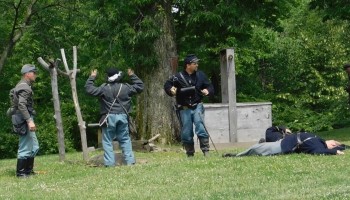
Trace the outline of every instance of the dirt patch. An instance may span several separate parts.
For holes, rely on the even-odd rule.
[[[96,155],[90,158],[88,162],[88,165],[92,167],[103,167],[104,165],[104,159],[103,154],[98,154],[100,155]],[[121,166],[125,165],[125,161],[121,153],[115,153],[116,166]],[[147,163],[147,160],[145,159],[136,159],[136,164],[143,164]]]

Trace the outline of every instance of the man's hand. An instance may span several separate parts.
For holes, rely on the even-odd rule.
[[[337,155],[343,155],[345,153],[343,151],[337,150]]]
[[[93,71],[92,69],[90,76],[95,77],[97,76],[97,70],[95,68]]]
[[[130,76],[134,74],[134,71],[130,68],[128,68],[128,75]]]
[[[36,131],[36,126],[34,122],[30,120],[31,121],[27,122],[29,129],[29,130],[33,132],[34,131]]]
[[[201,89],[202,94],[205,96],[207,96],[209,93],[207,89],[203,89],[202,91]]]
[[[176,95],[177,89],[177,88],[173,86],[170,90],[170,91],[172,95]]]

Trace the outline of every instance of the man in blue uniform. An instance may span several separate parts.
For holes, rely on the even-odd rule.
[[[209,149],[209,136],[204,127],[204,109],[202,101],[203,97],[214,94],[214,90],[212,85],[204,73],[198,69],[198,63],[199,59],[193,54],[185,56],[184,63],[184,70],[176,74],[164,83],[164,91],[170,96],[175,96],[182,126],[181,133],[181,139],[187,155],[188,157],[194,156],[195,151],[194,146],[194,140],[193,125],[195,126],[195,130],[200,142],[200,147],[204,155],[208,155]]]

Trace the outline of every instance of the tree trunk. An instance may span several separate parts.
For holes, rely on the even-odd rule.
[[[158,66],[152,70],[148,70],[142,74],[143,80],[145,84],[145,89],[138,100],[136,121],[140,125],[139,128],[143,134],[141,138],[149,138],[158,134],[161,134],[161,143],[168,143],[179,139],[179,124],[173,109],[174,99],[164,93],[163,86],[165,82],[174,72],[177,66],[177,53],[174,36],[173,25],[173,21],[171,13],[171,2],[166,1],[162,3],[163,9],[159,9],[158,12],[163,12],[157,14],[155,19],[163,33],[155,43],[154,48],[159,59],[158,62]]]
[[[88,161],[89,157],[87,147],[86,126],[86,124],[82,117],[81,111],[78,98],[76,84],[76,75],[78,70],[77,67],[77,50],[76,46],[73,46],[73,69],[71,72],[69,69],[66,58],[65,54],[64,49],[61,49],[61,53],[64,66],[66,70],[66,72],[69,76],[69,78],[71,86],[73,99],[74,105],[76,111],[78,122],[78,124],[80,132],[83,155],[83,157],[84,161]]]
[[[82,117],[81,111],[78,99],[76,85],[75,77],[71,77],[70,80],[72,90],[72,94],[76,112],[78,121],[78,125],[80,130],[81,139],[83,154],[83,158],[86,162],[89,159],[87,147],[86,128],[85,122]]]
[[[54,116],[56,122],[57,134],[58,141],[59,155],[59,161],[64,161],[65,159],[65,153],[64,134],[61,113],[59,97],[58,93],[57,74],[57,61],[56,63],[52,63],[51,67],[40,57],[39,56],[38,61],[45,69],[49,71],[51,78],[51,82],[53,99],[55,115]]]
[[[2,48],[3,52],[1,53],[0,62],[0,72],[1,72],[8,56],[13,49],[16,44],[22,37],[24,33],[30,22],[31,18],[33,14],[33,8],[34,4],[36,4],[37,0],[32,0],[28,5],[26,10],[26,14],[25,14],[23,19],[21,22],[20,16],[22,16],[22,13],[20,13],[20,9],[22,4],[22,1],[16,2],[18,3],[13,5],[15,6],[13,6],[15,14],[10,35],[8,39],[8,45],[7,43],[3,49]]]
[[[64,133],[63,129],[61,113],[59,97],[58,93],[57,74],[56,66],[54,66],[50,71],[51,78],[52,90],[54,101],[55,118],[56,122],[57,134],[59,150],[59,161],[64,161],[65,159],[65,150],[64,137]]]
[[[0,60],[0,72],[1,72],[7,58],[9,53],[13,48],[14,43],[12,41],[11,44],[7,45],[4,49],[1,55]]]

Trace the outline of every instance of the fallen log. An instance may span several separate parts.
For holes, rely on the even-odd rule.
[[[158,150],[158,149],[154,143],[152,142],[155,140],[161,135],[159,134],[156,135],[148,140],[138,140],[132,141],[132,146],[134,151],[151,152]]]

